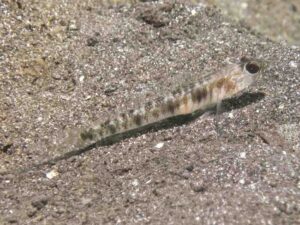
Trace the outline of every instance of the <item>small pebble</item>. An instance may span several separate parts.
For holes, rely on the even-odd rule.
[[[83,82],[85,77],[83,75],[79,77],[79,81],[82,83]]]
[[[240,158],[245,159],[246,157],[246,152],[241,152],[240,154]]]
[[[28,217],[32,217],[36,215],[37,211],[37,209],[33,207],[28,207],[27,215]]]
[[[244,2],[245,3],[241,3],[241,8],[243,9],[247,9],[248,7],[248,3]]]
[[[92,199],[90,198],[83,198],[82,197],[81,202],[84,206],[90,207],[92,204]]]
[[[290,61],[289,66],[292,68],[297,68],[298,66],[296,62],[294,61]]]
[[[238,182],[241,184],[245,184],[245,180],[243,179],[242,179]]]
[[[287,152],[286,151],[282,151],[283,156],[284,155],[287,155]]]
[[[194,168],[195,167],[191,164],[187,166],[186,169],[187,171],[192,172]]]
[[[61,80],[62,78],[62,76],[58,73],[53,73],[52,76],[53,79],[57,80]]]
[[[197,12],[194,8],[192,11],[191,9],[191,14],[192,16],[196,15]]]
[[[87,41],[87,46],[88,46],[92,47],[98,44],[99,42],[97,39],[93,38],[88,38]]]
[[[76,26],[76,21],[75,20],[71,20],[69,23],[68,29],[72,31],[78,30],[79,29],[77,25]]]
[[[57,176],[58,176],[59,173],[55,170],[53,170],[51,171],[47,173],[46,172],[46,177],[49,179],[51,179]]]
[[[190,185],[193,191],[196,192],[204,192],[208,189],[207,188],[202,181],[198,181],[200,182],[192,182]]]
[[[159,149],[163,147],[165,145],[163,144],[165,143],[161,142],[157,144],[156,143],[155,148]]]
[[[115,85],[110,85],[106,86],[106,87],[104,91],[105,95],[109,96],[110,95],[117,90],[117,86]]]
[[[191,175],[190,174],[187,170],[185,170],[179,175],[184,179],[189,179]]]
[[[39,197],[41,198],[32,201],[31,204],[33,207],[39,210],[43,208],[44,208],[45,204],[46,206],[48,202],[48,198],[46,197]]]
[[[139,181],[136,179],[135,178],[132,182],[133,187],[134,186],[138,186],[139,185]]]

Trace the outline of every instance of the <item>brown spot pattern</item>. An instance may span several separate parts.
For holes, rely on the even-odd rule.
[[[207,95],[207,90],[205,88],[201,87],[197,87],[193,89],[192,92],[192,101],[195,102],[199,102],[197,103],[201,102],[201,100],[205,99]]]
[[[175,110],[175,103],[174,99],[170,99],[172,98],[168,99],[167,98],[166,105],[167,109],[170,113],[174,114]]]
[[[186,94],[182,97],[181,102],[182,100],[183,109],[183,113],[189,113],[189,108],[188,103],[189,99],[187,94]]]
[[[158,108],[156,108],[151,111],[151,112],[153,116],[153,117],[158,118],[160,114],[160,112]]]
[[[138,114],[133,115],[133,120],[135,124],[139,126],[142,125],[142,117],[140,113],[136,113]]]
[[[85,131],[81,133],[80,134],[81,139],[85,141],[85,140],[90,139],[88,140],[93,140],[93,129],[89,129],[88,131]]]
[[[235,89],[236,87],[235,83],[231,81],[228,77],[223,77],[217,80],[217,81],[213,83],[213,87],[214,86],[220,89],[223,87],[224,87],[227,92],[231,92],[230,91]]]
[[[116,133],[117,129],[115,125],[110,123],[110,124],[107,125],[107,127],[110,133],[112,134]]]

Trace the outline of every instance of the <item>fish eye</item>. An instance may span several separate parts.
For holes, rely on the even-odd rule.
[[[260,70],[260,66],[255,62],[249,62],[244,66],[246,67],[244,67],[247,72],[251,74],[255,74],[259,72]]]

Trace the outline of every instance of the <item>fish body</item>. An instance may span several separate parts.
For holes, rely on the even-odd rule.
[[[161,121],[168,118],[180,115],[190,114],[199,110],[205,110],[219,103],[223,100],[231,97],[244,90],[254,82],[261,69],[259,63],[253,60],[242,58],[240,62],[235,64],[230,64],[216,73],[211,74],[205,81],[202,80],[187,88],[178,90],[172,93],[162,101],[156,102],[148,102],[141,108],[120,114],[116,119],[106,121],[96,125],[88,129],[81,130],[74,135],[72,135],[73,142],[78,147],[88,146],[110,136],[132,130],[144,126]]]

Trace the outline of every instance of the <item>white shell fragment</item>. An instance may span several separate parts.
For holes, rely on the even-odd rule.
[[[241,152],[240,154],[240,158],[245,159],[246,157],[246,152]]]
[[[156,143],[155,148],[159,149],[163,147],[165,145],[163,144],[165,143],[161,142],[157,144]]]
[[[55,170],[51,170],[50,172],[46,173],[46,177],[49,179],[51,179],[57,176],[58,176],[59,173]]]

